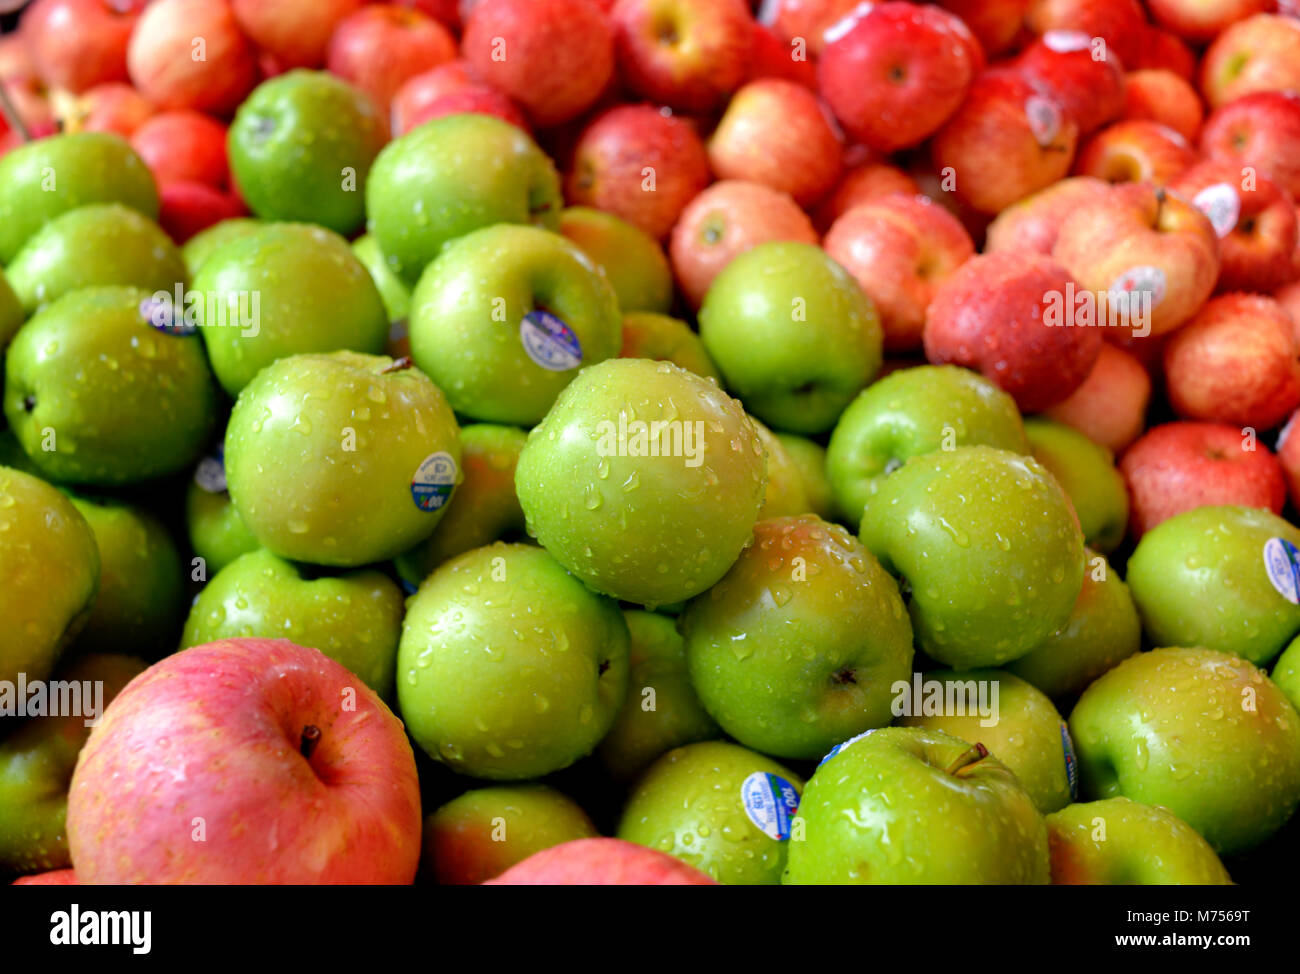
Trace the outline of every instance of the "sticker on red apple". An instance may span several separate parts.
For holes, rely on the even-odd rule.
[[[524,315],[520,325],[520,338],[524,348],[530,359],[539,366],[550,371],[565,371],[579,367],[582,361],[582,349],[576,334],[561,319],[547,311],[538,309]]]
[[[1237,225],[1240,216],[1241,200],[1236,188],[1229,183],[1216,183],[1201,190],[1193,199],[1193,204],[1207,216],[1219,238],[1226,237]]]
[[[741,786],[742,803],[746,814],[754,825],[771,838],[780,842],[789,839],[791,832],[791,821],[798,809],[799,793],[792,783],[781,777],[770,773],[754,772],[745,779]]]
[[[1067,53],[1089,49],[1092,41],[1091,36],[1081,31],[1062,29],[1047,30],[1042,36],[1042,40],[1045,46],[1056,53]]]
[[[456,461],[447,453],[439,451],[430,455],[420,464],[412,478],[410,488],[415,504],[421,511],[430,512],[438,510],[444,505],[451,495],[455,486],[457,471]]]
[[[1294,544],[1280,537],[1269,538],[1264,546],[1263,555],[1265,568],[1270,582],[1282,597],[1294,604],[1300,604],[1300,552]]]
[[[1045,147],[1050,146],[1059,132],[1063,121],[1061,109],[1053,100],[1039,95],[1033,95],[1026,100],[1024,109],[1032,134],[1040,146]]]
[[[227,489],[227,481],[224,466],[224,449],[222,445],[218,445],[212,454],[203,458],[196,467],[194,481],[201,489],[209,493],[224,493]]]
[[[1149,265],[1139,265],[1127,269],[1113,280],[1107,290],[1112,301],[1131,301],[1135,295],[1145,293],[1150,295],[1150,305],[1153,309],[1164,297],[1167,291],[1167,283],[1165,274],[1162,269]]]
[[[1067,724],[1063,721],[1060,725],[1060,732],[1064,754],[1065,766],[1071,802],[1078,801],[1078,781],[1077,760],[1071,736],[1069,733]]]

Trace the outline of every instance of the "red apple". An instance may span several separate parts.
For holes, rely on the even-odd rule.
[[[1098,132],[1081,148],[1073,170],[1079,175],[1090,175],[1113,183],[1144,182],[1162,186],[1170,183],[1196,162],[1197,154],[1177,131],[1153,121],[1139,119],[1120,121]]]
[[[1053,29],[1080,31],[1092,37],[1099,37],[1119,56],[1121,63],[1127,66],[1133,63],[1144,39],[1145,17],[1137,0],[1032,0],[1027,22],[1030,29],[1040,36]]]
[[[12,885],[36,885],[69,886],[79,885],[74,868],[64,868],[21,877],[13,882]]]
[[[420,798],[413,754],[400,721],[361,680],[322,653],[282,640],[233,638],[187,649],[163,659],[130,682],[108,707],[81,752],[69,792],[66,832],[79,879],[86,883],[315,884],[352,883],[410,884],[416,873],[421,835]]]
[[[1070,215],[1109,195],[1110,184],[1093,177],[1080,176],[1063,179],[1003,209],[987,228],[985,252],[1014,251],[1051,255],[1063,223]]]
[[[1030,0],[940,0],[939,5],[961,18],[977,38],[984,52],[991,57],[1004,54],[1014,47],[1021,36],[1030,5]]]
[[[1195,41],[1209,41],[1232,24],[1258,13],[1269,11],[1273,8],[1273,0],[1146,0],[1147,7],[1154,21],[1180,37]]]
[[[754,21],[751,29],[752,41],[748,79],[755,80],[765,78],[777,78],[797,83],[815,91],[817,87],[816,67],[808,55],[806,46],[800,47],[797,42],[788,42],[779,36],[769,27]]]
[[[1226,160],[1240,165],[1257,167],[1266,173],[1293,197],[1300,199],[1300,93],[1262,92],[1243,96],[1212,112],[1203,126],[1200,142],[1201,151],[1209,158]]]
[[[1077,123],[1080,135],[1086,135],[1119,116],[1124,104],[1124,75],[1117,58],[1103,43],[1080,31],[1054,29],[1044,34],[1011,63],[1012,67],[1038,82]]]
[[[1023,412],[1037,412],[1062,401],[1084,382],[1100,354],[1102,330],[1074,319],[1074,295],[1084,293],[1064,267],[1038,254],[1004,252],[972,257],[939,286],[928,308],[924,329],[924,346],[927,360],[935,364],[951,363],[975,369],[1010,394]]]
[[[1146,369],[1133,355],[1109,342],[1103,342],[1096,362],[1085,380],[1069,397],[1044,411],[1048,417],[1072,427],[1118,455],[1142,434],[1151,393],[1151,379]]]
[[[719,105],[748,78],[753,41],[753,19],[743,0],[618,0],[611,13],[620,72],[627,86],[640,97],[685,112],[707,113]]]
[[[375,4],[364,8],[340,21],[331,38],[326,58],[328,69],[369,94],[382,111],[387,112],[393,95],[406,80],[432,67],[456,59],[458,52],[456,41],[440,22],[418,11],[391,4]]]
[[[757,17],[762,24],[769,25],[774,33],[786,42],[801,42],[811,59],[819,58],[825,46],[825,32],[859,5],[860,0],[764,0]]]
[[[124,82],[109,82],[93,87],[80,96],[56,92],[54,100],[61,131],[68,132],[86,131],[114,133],[128,138],[154,114],[154,107],[130,85]]]
[[[819,91],[848,134],[878,152],[889,152],[917,144],[935,132],[958,109],[977,68],[971,45],[976,43],[958,19],[937,7],[888,0],[878,4],[863,4],[833,27],[818,66]]]
[[[1244,95],[1267,91],[1300,91],[1300,19],[1266,13],[1260,13],[1230,25],[1216,37],[1206,50],[1202,60],[1200,80],[1202,93],[1212,108],[1217,108]]]
[[[535,853],[484,885],[716,885],[714,880],[678,859],[660,851],[615,838],[589,838],[570,841]]]
[[[339,22],[362,7],[367,0],[231,0],[234,16],[242,31],[260,48],[274,58],[281,71],[297,67],[319,67],[324,64],[329,40]]]
[[[977,76],[957,113],[936,133],[931,148],[932,161],[940,173],[950,172],[955,184],[953,189],[957,198],[982,213],[995,214],[1016,201],[1061,179],[1069,170],[1077,142],[1078,125],[1049,94],[1031,79],[1006,69],[992,69]]]
[[[226,127],[212,117],[193,111],[182,110],[157,114],[137,129],[130,143],[149,167],[160,186],[179,181],[204,183],[220,191],[230,186],[226,146]]]
[[[1190,143],[1195,143],[1199,136],[1204,114],[1200,98],[1190,83],[1172,71],[1161,69],[1132,71],[1126,76],[1122,117],[1127,120],[1146,119],[1163,125],[1175,131]]]
[[[445,95],[425,105],[409,119],[409,126],[413,128],[427,121],[453,114],[472,113],[491,115],[527,130],[527,120],[511,100],[493,89],[475,86]]]
[[[1106,319],[1130,327],[1138,337],[1164,334],[1182,325],[1198,311],[1213,290],[1219,268],[1218,240],[1208,218],[1190,202],[1142,182],[1113,186],[1108,196],[1071,215],[1062,225],[1052,256],[1097,296],[1099,313]]]
[[[1300,427],[1300,409],[1290,417],[1279,435],[1276,457],[1282,469],[1287,486],[1288,494],[1293,507],[1300,508],[1300,435],[1296,434]]]
[[[190,181],[172,181],[159,187],[160,207],[158,223],[176,243],[183,243],[199,232],[223,220],[249,215],[247,207],[233,190],[222,190],[205,183]]]
[[[257,83],[257,54],[238,27],[226,0],[156,0],[142,13],[131,36],[127,54],[128,73],[138,90],[161,110],[187,108],[222,115],[230,114]]]
[[[1293,280],[1297,274],[1293,261],[1298,241],[1296,209],[1288,195],[1268,177],[1225,160],[1205,160],[1184,173],[1171,188],[1196,204],[1211,220],[1220,241],[1220,272],[1217,285],[1220,291],[1271,291]]]
[[[1236,505],[1264,508],[1280,514],[1286,500],[1286,485],[1280,464],[1266,447],[1237,427],[1213,423],[1178,421],[1151,428],[1125,452],[1118,466],[1127,483],[1131,499],[1130,532],[1137,538],[1166,519],[1201,506]]]
[[[0,81],[6,81],[24,79],[37,79],[38,75],[28,42],[22,31],[0,36]]]
[[[908,195],[919,195],[921,191],[916,181],[900,169],[886,163],[867,161],[848,168],[833,190],[816,210],[815,225],[822,230],[828,229],[841,215],[859,204],[896,192]]]
[[[1194,82],[1197,66],[1197,56],[1186,43],[1173,34],[1150,25],[1144,25],[1140,33],[1138,48],[1132,61],[1123,61],[1124,67],[1130,71],[1149,70],[1168,70],[1188,82]]]
[[[975,253],[972,241],[960,222],[942,207],[924,196],[891,195],[858,205],[839,217],[822,243],[827,253],[851,273],[877,308],[884,332],[884,348],[887,354],[912,352],[921,349],[927,309],[939,288]]]
[[[668,255],[682,292],[692,307],[699,307],[714,278],[733,258],[759,244],[774,241],[794,241],[817,245],[818,237],[807,216],[788,195],[759,183],[725,180],[714,184],[697,195],[685,208],[672,232]]]
[[[658,240],[666,237],[684,208],[711,181],[707,153],[696,131],[687,123],[665,111],[646,105],[623,105],[600,114],[582,133],[575,148],[573,165],[566,182],[566,200],[572,205],[583,205],[608,210],[636,225]]]
[[[22,20],[22,39],[40,76],[47,85],[80,93],[103,83],[127,80],[127,45],[133,29],[147,0],[36,0],[25,11]]]
[[[926,153],[918,153],[912,157],[913,168],[907,173],[918,185],[920,195],[925,195],[943,207],[959,220],[979,250],[993,216],[974,208],[955,193],[956,179],[956,170],[950,167],[940,171]]]
[[[714,174],[721,179],[747,180],[762,183],[792,196],[802,206],[810,206],[826,195],[840,176],[842,144],[828,112],[814,93],[792,81],[767,79],[748,83],[736,93],[708,143],[708,155]]]

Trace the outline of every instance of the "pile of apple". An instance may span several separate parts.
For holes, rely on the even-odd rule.
[[[949,0],[936,4],[823,0],[34,0],[0,44],[0,351],[0,876],[42,883],[1225,883],[1244,854],[1278,857],[1300,822],[1300,433],[1300,128],[1300,8],[1259,0]]]

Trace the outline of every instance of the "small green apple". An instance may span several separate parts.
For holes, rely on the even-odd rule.
[[[17,147],[0,159],[0,264],[8,265],[31,236],[49,221],[73,209],[95,203],[121,203],[154,220],[159,214],[159,199],[155,183],[147,166],[124,139],[114,134],[81,132],[48,137]]]
[[[263,82],[242,102],[229,128],[228,141],[231,173],[248,208],[262,219],[313,222],[347,236],[362,225],[365,215],[365,183],[371,167],[387,138],[387,124],[369,96],[329,72],[298,69],[290,71]]]
[[[1275,684],[1245,658],[1206,648],[1164,648],[1132,656],[1095,681],[1081,696],[1068,721],[1078,754],[1082,793],[1089,798],[1125,797],[1165,807],[1193,827],[1221,854],[1248,850],[1278,831],[1300,804],[1300,716]]]
[[[697,333],[684,321],[660,313],[645,311],[626,312],[623,317],[621,357],[669,361],[698,375],[721,383],[721,377]]]
[[[891,727],[879,729],[837,747],[818,767],[805,788],[795,822],[784,881],[789,884],[1047,884],[1050,873],[1047,828],[1033,801],[1008,768],[986,752],[939,730]]]
[[[204,561],[197,581],[205,581],[241,555],[257,550],[260,546],[234,506],[227,488],[224,461],[224,448],[219,444],[214,452],[200,461],[187,487],[185,514],[187,533],[193,553]]]
[[[630,636],[629,664],[630,670],[627,697],[613,725],[599,745],[599,757],[611,776],[618,781],[627,781],[635,777],[659,756],[676,747],[721,736],[721,730],[700,702],[689,678],[685,645],[673,618],[640,610],[624,610],[624,617]]]
[[[1296,709],[1300,712],[1300,638],[1296,638],[1277,659],[1270,677]]]
[[[562,565],[595,590],[650,608],[694,597],[721,579],[749,540],[765,490],[765,458],[761,440],[741,405],[709,381],[669,363],[637,359],[612,359],[586,369],[562,392],[543,422],[530,433],[516,470],[516,486],[529,531]]]
[[[376,159],[365,188],[369,232],[375,236],[392,269],[413,285],[427,266],[448,241],[496,223],[532,224],[552,230],[558,229],[562,204],[559,177],[549,157],[522,130],[498,118],[477,113],[447,115],[419,126],[385,146]]]
[[[1066,495],[1048,472],[1031,458],[986,446],[970,446],[915,456],[883,480],[864,508],[860,536],[867,548],[904,583],[919,647],[934,659],[957,669],[1003,664],[1027,654],[1067,622],[1083,585],[1084,555],[1081,532]]]
[[[4,272],[0,268],[0,354],[2,354],[9,342],[25,320],[26,316],[20,301],[10,285]]]
[[[766,242],[733,259],[714,280],[699,311],[700,336],[730,388],[752,413],[778,430],[815,434],[830,429],[849,402],[874,378],[881,364],[883,334],[875,308],[852,277],[818,246],[799,242]]]
[[[353,567],[391,558],[426,538],[434,530],[462,476],[458,425],[440,389],[407,361],[343,351],[326,354],[293,355],[266,366],[238,397],[227,427],[224,450],[228,488],[240,517],[262,546],[283,558],[322,565]]]
[[[185,299],[187,317],[192,309],[216,377],[232,399],[268,364],[292,354],[346,350],[371,354],[382,353],[389,330],[388,317],[373,279],[342,237],[326,229],[306,224],[270,223],[227,243],[207,258],[190,291],[197,300]]]
[[[807,438],[793,434],[779,433],[775,436],[798,471],[809,511],[828,521],[836,519],[836,510],[831,483],[827,474],[827,449]]]
[[[868,551],[846,529],[809,515],[760,521],[754,528],[754,543],[746,548],[722,580],[689,604],[679,624],[686,643],[691,679],[706,709],[729,735],[748,747],[780,757],[813,758],[859,732],[891,722],[892,684],[912,676],[912,630],[895,582]]]
[[[412,738],[428,755],[462,773],[489,779],[529,779],[564,768],[591,752],[610,727],[626,695],[628,676],[628,629],[615,602],[591,592],[540,547],[497,543],[465,553],[438,568],[408,601],[398,656],[397,678],[400,713]]]
[[[298,645],[315,648],[349,669],[385,700],[393,700],[397,644],[400,636],[404,597],[394,581],[376,570],[355,570],[336,577],[310,577],[298,566],[261,549],[238,557],[212,577],[195,600],[185,623],[180,648],[242,637],[285,638]]]
[[[759,520],[803,514],[810,512],[810,504],[804,486],[802,474],[780,440],[763,424],[751,416],[750,420],[758,433],[767,457],[767,480],[763,503],[758,516]]]
[[[1109,554],[1123,541],[1128,523],[1129,497],[1125,480],[1116,467],[1112,453],[1070,426],[1040,417],[1031,417],[1025,421],[1025,431],[1034,457],[1055,476],[1074,506],[1087,544],[1103,554]]]
[[[961,446],[986,445],[1028,455],[1030,447],[1019,412],[1013,399],[990,381],[976,373],[960,367],[927,365],[897,370],[865,389],[844,411],[834,429],[827,450],[827,471],[838,507],[847,520],[856,525],[867,502],[888,476],[909,458]]]
[[[224,220],[205,229],[194,235],[181,246],[181,255],[187,267],[190,280],[194,279],[207,259],[225,244],[235,239],[253,233],[264,225],[261,220],[247,217],[239,217]]]
[[[412,294],[409,325],[412,357],[446,392],[456,412],[482,421],[531,426],[539,422],[580,368],[618,355],[621,339],[621,317],[613,290],[584,252],[558,234],[532,227],[503,223],[475,231],[448,244],[426,270]]]
[[[625,312],[640,311],[666,313],[672,305],[673,279],[670,265],[660,245],[641,229],[611,213],[587,207],[567,207],[560,214],[559,232],[580,248],[604,273],[615,290],[620,306]]]
[[[1260,666],[1270,661],[1300,632],[1300,606],[1288,555],[1300,546],[1300,528],[1267,511],[1237,506],[1206,506],[1166,519],[1143,536],[1128,563],[1127,580],[1148,638],[1156,645],[1202,646],[1238,655]]]
[[[1052,862],[1053,885],[1230,885],[1232,881],[1215,851],[1193,828],[1165,809],[1119,797],[1086,803],[1073,804],[1047,816]]]
[[[174,473],[193,464],[213,427],[216,410],[216,388],[198,337],[165,333],[151,325],[151,300],[148,292],[126,287],[96,287],[68,293],[32,318],[12,341],[6,358],[5,415],[28,456],[49,478],[68,483],[119,485]]]
[[[393,272],[387,263],[375,238],[368,233],[351,242],[353,253],[370,274],[381,298],[390,322],[396,322],[408,318],[411,296],[411,287]]]
[[[721,740],[684,745],[663,755],[639,778],[625,806],[616,836],[673,855],[723,883],[737,885],[778,885],[785,866],[792,819],[803,788],[803,780],[783,766],[751,750]]]

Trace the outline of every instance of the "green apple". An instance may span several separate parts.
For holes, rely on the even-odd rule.
[[[599,745],[599,757],[613,779],[624,782],[634,778],[659,756],[676,747],[721,736],[721,730],[700,702],[689,679],[685,643],[672,618],[640,610],[624,610],[624,617],[630,636],[629,664],[630,670],[627,697],[613,725]]]
[[[615,290],[620,306],[625,312],[640,311],[666,313],[671,307],[673,295],[673,278],[669,263],[660,245],[641,229],[611,213],[587,207],[567,207],[560,214],[559,232],[580,248],[604,273]]]
[[[911,706],[901,707],[900,725],[927,728],[944,732],[973,744],[982,744],[1012,771],[1043,814],[1055,811],[1069,804],[1077,787],[1074,755],[1065,722],[1048,697],[1027,682],[998,669],[939,670],[918,674],[912,683],[923,691],[919,695],[911,688],[902,700]],[[991,705],[981,712],[969,704],[985,688],[989,688],[980,699]],[[948,694],[955,687],[965,693],[965,697]],[[932,689],[945,695],[931,698]]]
[[[1296,709],[1300,712],[1300,638],[1296,638],[1277,659],[1270,677]]]
[[[354,254],[370,274],[379,293],[390,323],[408,318],[411,296],[411,287],[394,273],[387,263],[375,238],[367,233],[353,241],[351,246]]]
[[[398,698],[401,715],[412,738],[430,756],[463,774],[498,780],[535,778],[563,768],[591,752],[608,730],[626,696],[628,677],[628,630],[615,603],[588,590],[546,552],[530,545],[498,543],[470,551],[437,568],[408,602],[398,654]]]
[[[415,588],[439,565],[453,557],[507,536],[524,534],[524,517],[515,490],[515,470],[528,434],[519,428],[489,424],[470,424],[461,429],[463,479],[443,518],[430,536],[414,548],[394,559],[400,578]]]
[[[803,477],[798,467],[781,442],[767,427],[751,416],[750,419],[759,435],[767,457],[767,480],[763,503],[759,513],[759,520],[803,514],[810,512],[810,503],[804,488]]]
[[[1143,536],[1128,563],[1127,579],[1147,636],[1154,645],[1202,646],[1241,656],[1260,666],[1270,661],[1300,632],[1300,606],[1287,553],[1300,547],[1300,528],[1267,511],[1237,506],[1204,506],[1163,521]]]
[[[239,395],[227,427],[224,450],[228,490],[244,523],[262,546],[283,558],[322,565],[353,567],[390,558],[412,547],[433,532],[462,476],[458,425],[440,389],[408,362],[343,351],[326,354],[293,355],[268,365]]]
[[[1029,653],[1007,664],[1006,669],[1034,686],[1053,699],[1078,695],[1095,679],[1140,650],[1141,628],[1137,611],[1127,585],[1102,556],[1085,548],[1086,566],[1081,591],[1068,620],[1061,628]]]
[[[167,292],[187,280],[187,269],[179,251],[158,225],[136,211],[120,204],[95,204],[58,215],[31,236],[6,269],[9,281],[27,313],[34,312],[72,291],[97,286],[122,285]]]
[[[31,475],[43,479],[41,472],[23,450],[16,436],[12,430],[7,428],[0,431],[0,466],[9,467]]]
[[[262,221],[247,217],[239,217],[224,220],[205,229],[194,235],[181,246],[181,253],[192,281],[209,257],[228,242],[254,232],[263,226]]]
[[[580,368],[618,355],[621,341],[621,317],[613,289],[582,251],[558,234],[532,227],[503,223],[475,231],[448,244],[426,270],[412,294],[409,323],[412,358],[443,388],[457,413],[484,421],[530,426],[538,423]]]
[[[1032,455],[1055,476],[1074,506],[1087,544],[1103,554],[1109,554],[1123,541],[1128,523],[1129,501],[1127,486],[1123,477],[1115,466],[1112,452],[1070,426],[1040,417],[1031,417],[1025,421],[1025,431],[1030,442]]]
[[[154,180],[146,165],[125,140],[113,134],[81,132],[40,139],[17,147],[0,158],[0,264],[8,265],[26,242],[47,222],[73,209],[95,203],[121,203],[154,220],[159,214],[159,199]]]
[[[710,378],[721,384],[721,377],[697,333],[684,321],[660,313],[645,311],[632,311],[623,315],[621,357],[668,361],[706,378]]]
[[[793,434],[780,433],[774,435],[798,471],[807,503],[807,510],[828,521],[836,518],[836,511],[831,484],[827,474],[827,452],[824,447],[807,438]]]
[[[163,523],[144,509],[107,498],[72,496],[71,500],[93,531],[99,555],[100,569],[97,599],[76,644],[78,652],[127,653],[153,659],[174,651],[186,608],[185,577],[178,551]]]
[[[496,117],[476,113],[445,116],[425,123],[389,143],[377,156],[365,189],[369,232],[375,236],[392,269],[412,285],[448,241],[496,223],[531,224],[553,230],[558,228],[562,203],[559,177],[549,157],[523,131]]]
[[[724,741],[694,743],[672,750],[657,760],[638,780],[625,805],[616,836],[676,856],[721,883],[737,885],[779,884],[785,866],[791,823],[804,783],[794,772],[754,751]]]
[[[30,682],[45,679],[88,618],[95,599],[99,576],[99,556],[93,532],[76,507],[60,491],[34,476],[0,466],[0,682],[15,683],[21,673]]]
[[[765,458],[761,440],[741,405],[709,381],[669,363],[617,358],[585,369],[561,394],[543,422],[531,431],[516,470],[516,487],[530,533],[568,570],[596,590],[647,607],[682,601],[708,589],[723,576],[749,541],[765,489]]]
[[[1164,806],[1198,831],[1221,854],[1244,851],[1264,841],[1286,822],[1300,803],[1300,716],[1275,684],[1245,658],[1206,648],[1164,648],[1130,657],[1094,682],[1081,696],[1068,722],[1078,753],[1082,793],[1088,798],[1128,797],[1148,804]]]
[[[0,268],[0,354],[2,354],[7,345],[24,321],[26,316],[20,301],[10,285],[4,272]]]
[[[827,448],[827,471],[838,507],[848,522],[856,525],[867,502],[888,476],[909,458],[961,446],[984,445],[1028,455],[1030,447],[1015,400],[983,376],[958,366],[924,366],[896,370],[867,388],[844,411],[834,429]]]
[[[1073,804],[1047,816],[1052,863],[1052,884],[1060,885],[1229,885],[1232,881],[1212,847],[1194,829],[1167,810],[1119,797],[1092,802]]]
[[[349,669],[385,700],[393,699],[397,644],[400,636],[404,597],[394,581],[376,570],[355,570],[336,577],[310,577],[300,567],[261,549],[238,557],[212,577],[195,600],[185,623],[180,648],[240,637],[285,638],[300,646],[314,647]]]
[[[63,691],[77,712],[31,716],[0,742],[0,870],[24,873],[66,868],[71,865],[65,829],[67,794],[78,755],[101,711],[134,676],[146,668],[142,660],[120,655],[92,655],[80,657],[58,673],[57,680],[78,684]]]
[[[748,747],[780,757],[813,758],[859,732],[891,722],[892,684],[912,676],[912,630],[895,582],[868,551],[846,529],[809,515],[760,521],[754,528],[754,540],[719,583],[689,604],[680,621],[693,685],[706,709],[729,735]]]
[[[373,279],[342,237],[319,226],[270,223],[227,243],[208,257],[190,289],[197,300],[185,299],[187,317],[191,309],[218,381],[233,399],[265,366],[289,355],[344,350],[373,354],[383,352],[390,322]]]
[[[1048,835],[1043,818],[1013,773],[994,757],[953,736],[926,728],[890,728],[876,730],[842,745],[824,759],[807,784],[796,817],[784,881],[788,884],[1047,884],[1049,877]]]
[[[598,836],[590,818],[574,801],[556,790],[540,784],[519,784],[472,789],[441,806],[425,819],[421,855],[421,872],[444,885],[479,884],[493,878],[534,853],[568,841]]]
[[[228,141],[231,173],[248,208],[262,219],[313,222],[347,236],[360,227],[365,219],[365,184],[371,166],[387,138],[387,124],[368,95],[326,71],[293,70],[263,82],[242,102],[229,128]]]
[[[730,388],[753,414],[776,429],[799,433],[817,433],[830,429],[844,408],[875,376],[881,365],[882,331],[876,309],[851,276],[818,246],[799,242],[768,242],[748,250],[731,261],[713,281],[699,311],[700,336]]]
[[[185,515],[188,538],[195,555],[203,560],[202,569],[195,581],[205,581],[241,555],[257,550],[260,546],[232,503],[226,481],[223,447],[219,444],[214,452],[199,462],[186,490]]]
[[[67,294],[33,317],[12,341],[6,358],[5,415],[28,456],[49,478],[68,483],[118,485],[161,476],[184,469],[196,460],[214,424],[217,390],[198,336],[171,334],[151,326],[151,299],[147,292],[125,287],[96,287]]]
[[[865,505],[860,534],[865,545],[904,585],[919,646],[933,659],[959,669],[1003,664],[1027,654],[1067,622],[1081,590],[1084,565],[1083,538],[1067,497],[1051,475],[1033,459],[987,446],[970,446],[916,456],[884,479]]]

